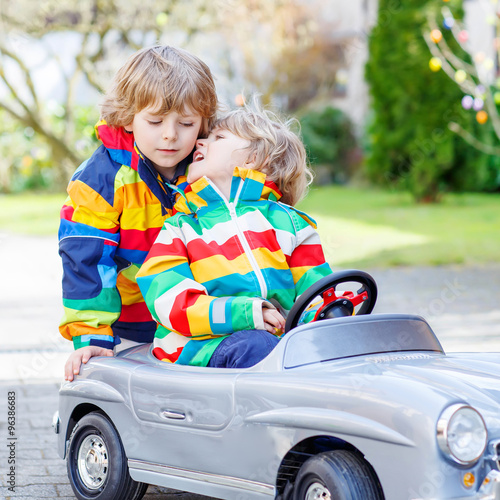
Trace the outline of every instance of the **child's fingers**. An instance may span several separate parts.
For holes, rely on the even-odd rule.
[[[66,364],[65,366],[64,379],[68,381],[72,381],[73,379],[73,371],[72,364],[70,365]]]
[[[77,375],[79,372],[80,363],[79,360],[72,357],[67,362],[65,366],[65,379],[69,381],[71,381],[74,379],[74,375]]]
[[[74,375],[78,375],[79,373],[82,361],[80,357],[78,357],[73,360],[73,373]]]
[[[263,318],[265,323],[268,323],[273,326],[277,326],[277,319],[273,314],[273,310],[268,309],[263,311]]]
[[[283,333],[283,329],[279,327],[276,327],[268,323],[266,323],[265,326],[266,331],[274,335],[280,335]]]
[[[270,324],[269,323],[265,323],[264,325],[267,332],[274,334],[274,332],[276,328]]]
[[[283,317],[277,310],[273,309],[266,309],[263,313],[265,327],[268,332],[274,335],[281,335],[284,331],[285,325],[285,321]]]
[[[284,327],[285,323],[285,319],[284,318],[277,310],[271,309],[270,309],[267,317],[269,322],[275,326],[276,327]]]

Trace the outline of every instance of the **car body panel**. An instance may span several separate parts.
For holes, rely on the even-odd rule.
[[[138,419],[145,422],[152,422],[170,425],[176,428],[203,429],[214,431],[223,428],[232,420],[233,413],[234,397],[233,393],[235,374],[218,374],[216,383],[212,380],[213,376],[209,373],[202,379],[197,375],[191,376],[184,372],[180,374],[174,365],[163,368],[142,366],[133,372],[131,379],[130,388],[133,408]]]
[[[153,358],[149,344],[130,349],[113,358],[92,358],[73,383],[64,383],[60,392],[59,454],[63,457],[72,422],[91,408],[98,408],[108,416],[119,432],[129,463],[130,475],[136,480],[223,498],[273,498],[277,492],[277,479],[286,457],[305,443],[322,438],[329,446],[340,444],[359,451],[375,470],[387,500],[485,498],[478,493],[479,486],[490,470],[499,468],[494,444],[477,463],[467,467],[459,466],[444,457],[436,441],[436,424],[443,410],[452,404],[465,403],[478,409],[486,422],[490,443],[500,439],[500,353],[446,355],[426,322],[420,317],[404,315],[373,315],[328,320],[300,327],[287,334],[269,356],[256,366],[243,370],[193,367],[167,364]],[[463,474],[475,473],[477,481],[473,488],[464,488]]]

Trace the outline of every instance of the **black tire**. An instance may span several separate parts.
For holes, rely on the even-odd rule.
[[[85,416],[76,424],[70,438],[67,456],[67,470],[70,483],[76,497],[80,500],[140,500],[147,490],[148,484],[137,482],[130,477],[128,470],[127,459],[119,435],[110,421],[102,413],[92,412]]]
[[[137,482],[132,480],[136,485],[136,486],[135,490],[131,490],[130,493],[135,495],[130,497],[130,500],[141,500],[145,494],[150,484]]]
[[[334,500],[383,500],[384,498],[379,482],[371,466],[364,460],[353,453],[342,450],[337,450],[318,454],[307,460],[299,470],[295,483],[293,500],[310,500],[314,498],[330,498]]]

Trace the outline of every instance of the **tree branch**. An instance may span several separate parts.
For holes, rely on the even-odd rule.
[[[26,85],[33,99],[33,103],[37,114],[40,111],[38,99],[32,78],[30,72],[28,68],[22,60],[15,54],[4,46],[2,45],[0,48],[0,53],[13,60],[19,67],[23,73],[25,80]],[[25,110],[29,111],[26,103],[24,103],[17,92],[13,90],[13,88],[9,81],[8,81],[3,68],[3,63],[0,69],[1,77],[4,82],[12,92],[17,102],[22,105]]]
[[[500,155],[500,148],[486,144],[480,141],[473,135],[469,132],[464,129],[458,124],[455,122],[450,122],[448,125],[449,129],[461,137],[469,144],[478,150],[489,155],[496,156]]]
[[[493,128],[497,137],[500,139],[500,120],[494,99],[490,91],[487,91],[485,102]]]
[[[90,68],[100,58],[104,52],[104,38],[108,32],[107,28],[104,32],[98,33],[99,37],[99,46],[96,52],[92,56],[88,57],[85,53],[90,33],[85,33],[79,54],[74,58],[79,69],[85,76],[88,82],[101,93],[105,93],[103,88],[96,79]],[[87,60],[90,62],[90,65],[85,64]]]
[[[35,132],[44,137],[53,150],[58,151],[63,156],[69,159],[72,163],[77,164],[81,161],[70,148],[66,145],[65,141],[61,139],[45,129],[38,121],[34,120],[31,115],[27,115],[23,116],[18,113],[7,104],[4,102],[0,101],[0,108],[2,108],[18,121],[25,126],[33,128]]]
[[[476,86],[474,82],[471,77],[467,74],[468,79],[461,83],[455,81],[455,74],[456,70],[449,62],[447,58],[437,46],[430,38],[428,34],[424,33],[423,37],[432,55],[439,58],[441,60],[442,66],[443,71],[461,88],[464,93],[473,94]]]
[[[449,8],[447,7],[442,7],[443,18],[452,18],[454,21],[451,30],[457,43],[461,46],[464,51],[470,54],[470,50],[466,48],[465,43],[463,43],[459,40],[459,36],[460,32],[464,30],[463,26],[459,25],[458,21],[454,18]],[[443,45],[445,45],[447,49],[446,55],[450,58],[449,60],[456,66],[461,64],[467,72],[474,73],[477,77],[477,70],[476,66],[471,64],[467,63],[456,56],[451,50],[443,39]],[[437,27],[437,23],[434,15],[431,19],[435,25],[432,27]],[[455,65],[454,59],[457,63]]]
[[[28,125],[26,118],[19,114],[12,108],[4,102],[0,101],[0,108],[2,108],[9,113],[12,117],[18,121],[23,124]]]

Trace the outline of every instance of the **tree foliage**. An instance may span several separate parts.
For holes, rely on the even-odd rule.
[[[437,4],[431,0],[407,0],[403,1],[379,0],[380,18],[385,20],[372,31],[369,40],[370,59],[366,67],[366,75],[372,99],[373,119],[368,129],[370,142],[366,173],[376,182],[409,189],[417,201],[438,201],[442,192],[462,186],[464,172],[476,164],[479,155],[447,127],[451,121],[459,124],[465,130],[473,130],[478,125],[461,107],[461,91],[442,73],[433,73],[429,68],[429,51],[423,37],[429,10],[435,9]],[[448,42],[453,45],[453,39]]]
[[[22,0],[16,3],[4,2],[1,14],[2,34],[0,41],[0,79],[1,85],[0,105],[22,128],[33,132],[49,149],[49,154],[61,183],[65,184],[68,177],[84,156],[77,142],[82,138],[77,135],[78,94],[83,80],[98,93],[102,91],[110,76],[109,60],[121,53],[138,47],[141,41],[137,35],[133,38],[128,34],[132,26],[138,26],[137,34],[144,35],[154,32],[154,19],[147,19],[137,7],[133,8],[126,2],[108,2],[96,0],[92,2],[80,2],[73,0],[67,2]],[[62,79],[64,85],[56,103],[42,99],[40,87],[36,82],[34,74],[42,68],[50,65],[53,69],[53,80]],[[55,46],[50,37],[62,32],[68,32],[78,37],[78,47],[71,65],[66,65],[60,56],[64,47]],[[34,50],[37,57],[33,58]]]
[[[187,48],[206,60],[205,54],[215,60],[224,78],[248,92],[260,92],[264,104],[278,98],[281,108],[292,110],[302,105],[330,84],[342,52],[339,42],[332,42],[324,28],[320,30],[317,23],[317,14],[305,4],[296,0],[171,0],[151,0],[144,2],[137,0],[19,0],[15,2],[2,2],[0,17],[0,106],[22,130],[31,130],[47,149],[61,185],[65,184],[68,178],[87,153],[85,148],[78,147],[81,131],[77,118],[83,88],[93,89],[95,103],[115,72],[129,54],[138,49],[159,42]],[[57,97],[57,105],[43,98],[35,73],[51,68],[53,80],[61,79],[64,83]],[[61,47],[61,34],[70,34],[76,41],[70,62],[63,56],[69,47]],[[96,107],[95,121],[99,115]]]
[[[432,56],[431,64],[436,65],[435,71],[442,70],[461,91],[462,98],[461,105],[470,115],[475,117],[480,126],[475,126],[473,130],[467,130],[453,120],[448,123],[448,128],[465,140],[472,147],[484,154],[479,156],[475,168],[463,173],[464,185],[469,188],[485,190],[498,190],[500,186],[500,147],[498,146],[500,138],[500,79],[495,77],[495,61],[484,52],[473,48],[470,42],[470,33],[465,24],[455,13],[461,14],[456,2],[443,4],[440,9],[427,11],[427,28],[423,35]],[[490,25],[495,37],[492,47],[483,47],[486,52],[492,52],[498,64],[500,56],[500,20],[498,7],[495,2],[481,4],[484,9],[484,25]],[[449,36],[443,37],[443,31],[450,31]],[[452,44],[447,42],[451,38]]]

